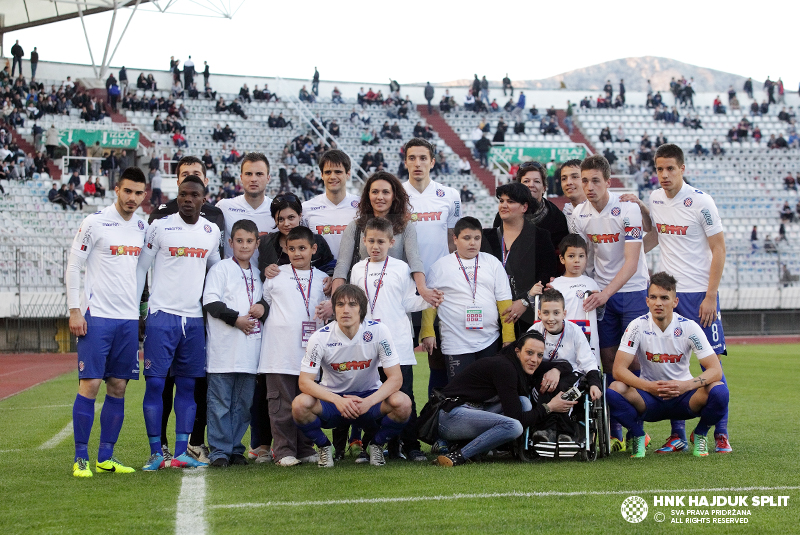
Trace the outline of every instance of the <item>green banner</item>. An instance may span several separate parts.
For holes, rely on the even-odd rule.
[[[82,139],[87,146],[94,145],[98,140],[103,148],[118,149],[136,149],[139,141],[139,130],[133,130],[122,131],[114,130],[94,130],[72,129],[60,132],[61,141],[66,144],[76,143]]]
[[[586,156],[586,149],[582,146],[578,146],[555,148],[494,146],[490,151],[489,157],[496,156],[500,156],[512,164],[521,163],[533,160],[538,161],[544,164],[552,160],[559,162],[564,162],[571,159],[584,159]]]

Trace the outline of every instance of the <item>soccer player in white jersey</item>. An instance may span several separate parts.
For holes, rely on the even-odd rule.
[[[686,183],[683,178],[685,168],[683,151],[677,145],[665,144],[658,148],[655,155],[656,170],[661,188],[653,191],[650,196],[649,208],[634,195],[628,195],[623,198],[638,203],[642,212],[644,230],[649,231],[644,240],[645,252],[660,244],[661,252],[661,268],[678,279],[677,291],[678,303],[676,310],[679,314],[700,324],[718,357],[727,354],[719,304],[718,290],[724,267],[726,250],[723,228],[714,200],[707,194]],[[658,453],[670,453],[688,448],[683,421],[673,421],[671,435]],[[715,426],[715,452],[728,453],[732,451],[728,436],[728,413]],[[727,382],[723,373],[722,381]]]
[[[200,215],[205,189],[201,178],[190,176],[183,179],[178,191],[179,212],[154,222],[148,230],[146,244],[139,259],[136,285],[143,289],[146,272],[154,265],[144,346],[146,388],[143,405],[146,429],[152,454],[143,470],[156,470],[165,466],[161,445],[162,394],[167,373],[171,369],[175,378],[176,392],[175,396],[176,440],[171,467],[195,467],[208,465],[189,456],[186,452],[189,435],[194,424],[196,405],[194,398],[195,377],[205,377],[205,338],[201,300],[206,271],[220,260],[219,250],[220,230]]]
[[[405,164],[409,173],[409,180],[402,185],[408,194],[412,210],[411,220],[415,225],[420,255],[427,274],[435,262],[451,253],[455,248],[451,231],[461,216],[460,194],[454,189],[431,180],[430,173],[435,164],[435,150],[432,144],[421,138],[413,138],[404,145]],[[429,392],[434,388],[443,388],[447,383],[447,374],[445,360],[440,350],[440,337],[437,332],[436,338],[437,342],[433,352],[429,354],[430,375],[429,380]],[[412,318],[415,340],[419,338],[419,332],[421,324],[421,313],[413,313]]]
[[[649,313],[632,321],[627,328],[615,359],[613,371],[615,380],[607,391],[607,400],[613,416],[633,434],[632,458],[645,457],[645,436],[642,422],[701,417],[693,433],[693,455],[700,457],[708,456],[707,432],[727,413],[729,393],[726,383],[721,382],[722,370],[719,360],[699,324],[674,312],[679,300],[676,296],[676,279],[663,271],[651,276],[647,299]],[[693,351],[704,371],[694,378],[690,371],[690,359]],[[637,376],[628,369],[635,358],[641,366],[641,376]]]
[[[337,259],[342,235],[348,224],[356,217],[360,196],[348,193],[346,187],[350,178],[351,162],[347,154],[340,150],[334,149],[326,151],[320,158],[319,167],[326,192],[306,201],[302,205],[302,212],[303,224],[309,228],[315,233],[323,236],[328,244],[333,255]]]
[[[276,231],[275,221],[271,214],[270,208],[272,199],[264,194],[270,181],[270,163],[264,154],[256,152],[250,152],[245,155],[241,163],[241,171],[240,180],[245,194],[233,198],[220,200],[215,206],[222,211],[225,221],[225,258],[232,257],[232,249],[229,241],[233,224],[242,219],[248,219],[255,222],[261,236]],[[258,251],[256,251],[252,261],[258,266]]]
[[[379,322],[365,321],[368,305],[364,291],[357,286],[346,284],[339,287],[332,296],[336,320],[311,335],[301,367],[299,386],[303,393],[296,397],[292,405],[293,418],[300,430],[318,446],[319,467],[333,467],[333,446],[321,428],[334,428],[345,422],[376,433],[368,446],[371,465],[380,466],[385,464],[383,446],[392,438],[398,435],[409,419],[411,402],[408,396],[399,391],[402,381],[399,356],[393,343],[389,327]],[[383,368],[386,379],[382,384],[378,370],[379,366]],[[316,382],[320,369],[322,373],[321,383]]]
[[[106,381],[106,394],[101,415],[100,445],[95,468],[97,472],[129,473],[135,470],[121,464],[112,454],[124,420],[124,397],[128,380],[139,378],[138,326],[140,293],[136,293],[135,281],[138,258],[144,246],[147,224],[134,214],[145,197],[146,179],[141,170],[131,166],[123,172],[115,188],[117,198],[114,204],[87,217],[82,223],[71,248],[66,274],[67,300],[70,311],[69,330],[77,338],[79,385],[73,408],[73,424],[75,447],[73,475],[77,477],[92,477],[88,459],[88,443],[95,415],[95,402],[102,380]],[[83,300],[80,295],[81,269],[86,265]]]

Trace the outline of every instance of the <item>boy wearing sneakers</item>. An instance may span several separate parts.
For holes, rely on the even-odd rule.
[[[258,372],[266,375],[267,399],[273,442],[272,450],[275,462],[278,466],[289,467],[305,462],[317,462],[312,442],[293,424],[291,403],[300,393],[298,381],[304,354],[310,337],[322,324],[315,316],[315,307],[324,300],[323,283],[327,274],[311,266],[311,258],[317,251],[313,233],[307,227],[297,226],[289,232],[286,239],[286,250],[291,264],[280,266],[278,275],[264,282],[264,297],[271,309],[264,326],[265,334],[262,340]]]
[[[262,332],[260,319],[265,315],[265,306],[261,303],[262,287],[257,270],[251,259],[258,246],[258,228],[252,220],[243,219],[233,224],[229,241],[233,256],[214,265],[207,275],[203,297],[203,309],[208,315],[207,325],[206,366],[208,381],[207,405],[208,411],[207,427],[211,466],[222,467],[247,464],[241,441],[249,425]]]

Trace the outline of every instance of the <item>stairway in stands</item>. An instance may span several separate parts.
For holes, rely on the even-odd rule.
[[[14,142],[26,153],[36,154],[36,151],[33,145],[27,141],[13,127],[10,130]],[[48,173],[53,181],[60,181],[62,173],[61,171],[51,159],[47,160]]]
[[[494,196],[495,192],[495,176],[488,170],[480,166],[479,162],[473,158],[472,152],[447,123],[441,115],[435,110],[432,116],[428,114],[427,104],[421,104],[417,106],[419,112],[426,121],[458,156],[462,157],[466,156],[471,162],[472,166],[472,173],[479,178],[489,191],[490,195]]]

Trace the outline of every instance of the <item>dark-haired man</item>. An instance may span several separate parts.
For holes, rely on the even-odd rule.
[[[570,201],[563,205],[562,211],[566,217],[570,233],[577,233],[572,217],[574,209],[587,200],[586,195],[583,189],[581,174],[581,160],[577,159],[573,159],[567,161],[562,164],[558,171],[561,187],[564,194]],[[588,247],[585,274],[593,279],[594,269],[594,265],[593,248]]]

